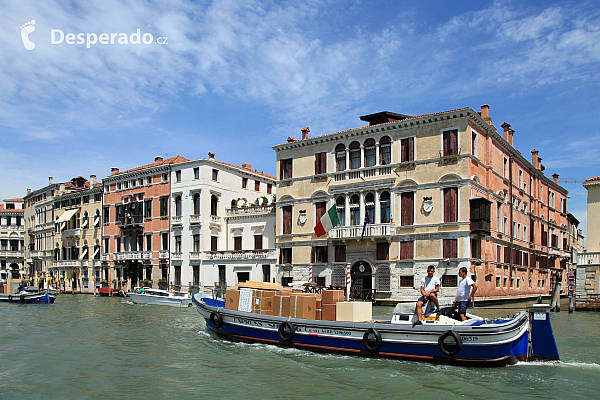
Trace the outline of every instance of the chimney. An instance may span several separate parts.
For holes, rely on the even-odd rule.
[[[509,140],[510,145],[514,147],[514,135],[515,131],[513,129],[509,129],[508,134]]]
[[[490,107],[488,104],[483,104],[485,105],[481,105],[481,110],[480,114],[483,120],[487,122],[487,123],[491,125],[492,124],[492,120],[490,117],[489,111]]]
[[[32,191],[31,187],[30,189],[29,187],[27,190],[27,195],[30,195]]]
[[[111,169],[111,175],[114,175],[119,174],[119,168],[113,167]]]
[[[154,163],[161,161],[163,161],[164,160],[162,156],[155,156],[154,161],[156,162]]]
[[[94,188],[95,187],[97,182],[96,179],[96,175],[92,175],[94,174],[90,175],[90,188]]]
[[[59,189],[59,195],[61,195],[65,193],[66,189],[66,185],[63,183],[61,183]]]
[[[288,137],[287,140],[288,143],[292,143],[297,141],[298,140],[292,137]]]
[[[248,163],[242,163],[242,168],[251,170],[252,168],[252,164]]]
[[[532,164],[535,168],[539,169],[538,159],[539,151],[535,149],[531,151],[532,155]]]
[[[302,140],[307,140],[309,132],[310,132],[309,127],[305,127],[301,129],[302,135]]]
[[[215,158],[215,153],[211,152],[208,153],[209,160],[214,160]]]
[[[49,185],[52,185],[53,183],[53,177],[48,177],[49,183]]]
[[[552,176],[553,178],[554,183],[559,184],[559,174],[554,173]]]
[[[500,126],[504,129],[504,138],[512,147],[512,140],[511,142],[512,134],[508,131],[512,130],[510,129],[511,125],[505,122]]]

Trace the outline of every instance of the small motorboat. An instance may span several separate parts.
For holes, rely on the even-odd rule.
[[[225,308],[225,300],[197,293],[193,298],[194,305],[205,320],[208,329],[221,337],[232,341],[271,344],[323,352],[331,352],[364,356],[395,358],[472,366],[503,366],[522,361],[545,360],[558,360],[559,356],[550,322],[549,305],[537,304],[510,317],[486,319],[468,313],[466,322],[455,319],[456,310],[453,306],[441,307],[433,313],[426,313],[422,323],[418,323],[414,304],[399,304],[394,310],[392,318],[376,317],[360,322],[351,322],[285,317]]]
[[[10,294],[0,293],[0,302],[28,303],[54,303],[55,299],[55,295],[49,294],[47,290],[41,290],[35,286],[28,286],[26,287],[20,287],[17,289],[17,293]]]
[[[192,307],[192,300],[189,294],[185,292],[174,291],[170,290],[155,289],[146,287],[135,288],[134,291],[126,293],[135,304],[142,304],[163,305],[177,307]]]

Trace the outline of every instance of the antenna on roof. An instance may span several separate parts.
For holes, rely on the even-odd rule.
[[[165,157],[165,159],[168,159],[168,153],[163,153],[163,154]]]

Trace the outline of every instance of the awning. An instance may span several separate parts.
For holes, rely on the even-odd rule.
[[[86,249],[85,247],[82,253],[78,258],[80,260],[82,260],[86,255],[88,251],[88,250],[87,246]]]
[[[75,208],[77,209],[68,210],[63,213],[56,221],[57,222],[65,222],[70,220],[80,209],[79,208]]]

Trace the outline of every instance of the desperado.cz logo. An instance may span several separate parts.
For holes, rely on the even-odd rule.
[[[150,33],[142,33],[139,28],[133,33],[102,33],[98,34],[94,33],[65,33],[59,29],[51,29],[50,36],[50,44],[55,45],[64,43],[68,45],[84,45],[88,48],[95,44],[106,45],[128,45],[126,44],[138,45],[142,44],[147,45],[153,44],[164,45],[168,45],[168,37],[158,37],[154,40],[154,36]],[[34,50],[35,44],[30,40],[29,36],[35,29],[35,19],[20,26],[21,32],[21,37],[26,50]]]

